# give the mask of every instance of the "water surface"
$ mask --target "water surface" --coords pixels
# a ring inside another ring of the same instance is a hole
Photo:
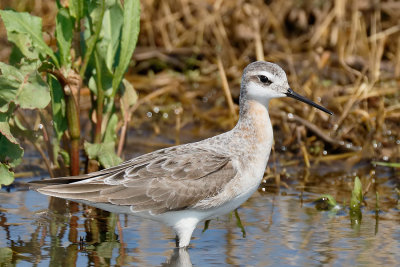
[[[187,251],[175,249],[174,234],[171,229],[156,222],[137,217],[113,214],[87,206],[54,198],[50,198],[28,189],[25,184],[26,179],[19,179],[14,186],[0,191],[0,263],[6,266],[166,266],[306,266],[326,265],[341,266],[375,266],[379,265],[394,266],[400,262],[400,216],[395,188],[399,186],[396,172],[389,168],[372,169],[367,163],[342,173],[334,170],[334,167],[325,166],[309,172],[293,167],[287,167],[287,177],[281,178],[282,185],[278,191],[274,181],[269,180],[238,210],[246,232],[245,238],[237,225],[235,216],[223,216],[217,220],[212,220],[208,229],[202,234],[203,224],[199,225],[193,235],[191,246]],[[354,175],[359,175],[364,186],[370,180],[374,181],[366,195],[361,223],[357,225],[351,225],[348,211],[345,207],[337,212],[317,211],[312,202],[321,194],[326,193],[332,194],[343,207],[349,202]],[[375,213],[375,191],[380,193],[379,207],[380,213]]]

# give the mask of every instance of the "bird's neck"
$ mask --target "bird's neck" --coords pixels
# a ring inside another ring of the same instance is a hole
[[[273,135],[271,122],[269,117],[268,108],[268,102],[264,103],[260,103],[259,101],[249,99],[242,103],[240,111],[240,117],[238,122],[235,128],[235,130],[247,136],[252,139],[254,143],[262,145],[263,144],[272,145]]]

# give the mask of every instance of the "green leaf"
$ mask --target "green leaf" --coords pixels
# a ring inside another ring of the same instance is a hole
[[[0,163],[0,188],[2,184],[3,185],[9,185],[13,182],[14,178],[14,173],[10,171],[6,164]]]
[[[10,126],[8,123],[8,119],[4,113],[0,113],[0,163],[7,163],[9,166],[14,167],[18,165],[21,161],[24,152],[23,151],[18,142],[12,134],[10,130]]]
[[[121,82],[124,74],[128,66],[130,61],[137,42],[140,29],[140,0],[133,0],[131,1],[125,1],[123,9],[124,13],[124,21],[122,29],[121,40],[121,46],[118,64],[114,73],[114,77],[112,85],[113,89],[112,96],[115,96]]]
[[[138,96],[134,88],[130,82],[125,79],[124,78],[122,82],[123,84],[123,90],[121,100],[121,108],[122,114],[125,118],[126,113],[128,113],[130,112],[130,108],[134,106],[136,103],[138,99]]]
[[[53,121],[53,125],[57,139],[59,141],[68,127],[68,123],[66,115],[66,105],[64,96],[64,92],[59,82],[53,76],[49,75],[48,78],[48,83],[50,87],[51,101],[52,115]]]
[[[0,63],[0,69],[1,73],[0,78],[0,112],[5,112],[8,108],[10,102],[13,102],[23,108],[29,109],[40,108],[45,108],[50,101],[50,97],[48,85],[43,81],[36,69],[37,68],[35,64],[26,65],[22,65],[20,69],[14,67],[1,62]]]
[[[59,50],[59,54],[60,62],[62,66],[69,66],[71,62],[70,55],[70,51],[73,34],[73,22],[66,8],[60,8],[57,14],[56,21],[56,29],[55,33]]]
[[[99,60],[99,67],[92,70],[93,74],[94,75],[89,78],[89,82],[88,86],[91,91],[97,96],[98,96],[98,83],[100,83],[99,85],[101,90],[103,90],[105,96],[110,96],[112,92],[112,85],[113,75],[110,70],[106,67],[105,63]],[[99,53],[96,49],[95,53],[97,54],[94,56],[99,55]],[[98,78],[97,75],[101,75]]]
[[[46,73],[50,71],[54,71],[55,67],[56,66],[52,63],[48,61],[41,61],[41,63],[38,69],[36,70],[39,72],[46,72]]]
[[[9,64],[14,66],[20,63],[21,59],[25,57],[17,46],[13,45],[12,48],[9,58]]]
[[[8,65],[4,63],[0,62],[0,73],[1,71],[0,80],[0,112],[7,112],[9,108],[10,101],[15,101],[16,95],[21,82],[19,81],[23,80],[23,76],[17,68]]]
[[[81,19],[83,18],[87,10],[87,0],[70,0],[69,3],[69,8],[70,14],[77,22],[79,25]]]
[[[28,35],[32,43],[29,44],[29,47],[33,46],[36,49],[42,54],[50,56],[53,60],[56,66],[60,66],[59,65],[57,58],[52,50],[45,42],[42,35],[42,21],[40,17],[33,16],[28,13],[17,12],[9,10],[0,10],[0,15],[2,18],[7,31],[8,36],[11,33]],[[21,52],[25,50],[20,48]]]
[[[113,113],[110,118],[108,122],[107,127],[104,134],[103,142],[107,142],[105,143],[111,142],[115,142],[117,138],[117,132],[116,134],[118,120],[118,116],[115,114],[117,113]]]
[[[357,177],[356,177],[354,182],[354,186],[350,203],[350,208],[353,209],[360,209],[363,198],[362,193],[362,187],[360,179]]]
[[[118,2],[105,11],[103,19],[102,28],[100,32],[99,39],[97,43],[96,48],[101,59],[101,61],[105,63],[107,68],[112,72],[113,68],[116,63],[116,54],[120,44],[120,39],[121,31],[123,23],[123,11],[121,6]]]
[[[95,1],[93,1],[88,4],[88,8],[90,15],[88,20],[86,20],[85,30],[84,34],[86,51],[84,53],[84,58],[82,66],[80,70],[80,74],[82,77],[86,74],[86,70],[93,52],[96,44],[98,40],[102,26],[102,23],[105,10],[105,1],[103,0],[100,5]]]
[[[17,63],[21,60],[21,55],[26,57],[29,59],[37,59],[39,58],[39,54],[37,49],[33,46],[33,43],[30,35],[22,33],[13,32],[9,32],[7,37],[10,42],[14,43],[15,47],[13,58],[13,62]],[[16,54],[18,50],[18,57]]]
[[[69,156],[67,152],[61,150],[60,141],[64,133],[68,128],[68,120],[66,116],[66,105],[64,96],[64,92],[58,80],[51,75],[48,75],[48,82],[50,89],[51,100],[52,122],[55,135],[52,139],[52,144],[53,154],[56,159],[59,154],[63,157],[65,165],[69,165]],[[58,164],[57,160],[54,164]],[[67,155],[63,155],[64,152]],[[64,157],[67,156],[68,158]]]
[[[107,8],[104,12],[101,23],[100,22],[101,10],[102,12],[101,6],[91,6],[92,11],[90,16],[94,25],[101,24],[101,28],[96,45],[94,57],[89,63],[89,69],[91,69],[92,77],[96,80],[97,84],[93,84],[93,80],[89,82],[89,87],[97,96],[99,88],[103,90],[106,97],[112,95],[113,70],[116,63],[117,65],[117,53],[120,46],[120,38],[123,21],[123,11],[119,1],[109,1],[105,3]],[[88,36],[90,36],[89,29],[84,33]]]
[[[68,152],[64,150],[60,150],[59,153],[62,157],[65,165],[69,166],[70,164],[70,156]]]
[[[400,168],[400,163],[392,162],[377,162],[373,161],[375,162],[370,162],[373,164],[386,167],[399,168]]]
[[[326,210],[339,209],[339,206],[338,206],[336,201],[333,196],[326,194],[322,195],[318,198],[318,199],[313,202],[317,210]]]
[[[352,227],[359,230],[359,228],[362,219],[361,204],[363,200],[362,189],[361,180],[357,177],[356,177],[354,182],[354,186],[350,203],[350,218]]]
[[[117,156],[115,152],[115,142],[106,142],[98,144],[94,144],[87,142],[84,143],[84,148],[87,154],[90,159],[94,159],[99,161],[101,165],[107,168],[120,164],[123,160]]]

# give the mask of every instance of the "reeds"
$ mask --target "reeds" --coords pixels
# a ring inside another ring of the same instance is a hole
[[[299,148],[307,164],[309,158],[320,159],[327,154],[337,154],[337,158],[350,157],[355,161],[364,158],[394,159],[399,157],[400,129],[400,93],[399,87],[400,64],[400,30],[399,19],[400,3],[394,2],[348,1],[273,1],[269,3],[262,1],[216,1],[173,0],[169,1],[143,1],[142,26],[138,50],[134,56],[137,65],[130,72],[136,77],[135,69],[143,72],[145,68],[154,70],[152,79],[146,81],[146,88],[152,88],[151,82],[157,83],[157,76],[165,77],[165,73],[170,70],[186,73],[195,72],[196,76],[185,75],[180,81],[185,90],[195,92],[182,94],[171,92],[174,99],[182,103],[192,103],[184,106],[184,110],[196,115],[191,104],[200,98],[216,87],[215,98],[207,100],[216,102],[226,93],[225,76],[233,96],[234,102],[238,103],[239,84],[242,70],[245,65],[254,60],[266,60],[278,63],[288,72],[291,85],[294,89],[323,104],[334,111],[336,115],[332,117],[295,102],[285,105],[288,100],[277,100],[270,106],[276,130],[283,132],[276,141],[279,146]],[[231,102],[226,100],[219,110],[218,118],[215,112],[203,115],[205,120],[216,123],[221,128],[220,118],[230,119]],[[294,138],[295,129],[302,125],[306,128],[300,132],[301,138]],[[195,90],[190,88],[193,82],[199,83]],[[220,58],[226,75],[221,74]],[[136,82],[137,89],[141,91],[142,85]],[[143,54],[155,56],[143,59]],[[156,61],[163,61],[163,67]],[[230,127],[228,123],[221,127]],[[296,115],[287,116],[288,112]],[[161,104],[155,100],[154,105]],[[176,78],[171,74],[171,80]]]

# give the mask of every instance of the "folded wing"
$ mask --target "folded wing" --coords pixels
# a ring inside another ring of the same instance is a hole
[[[149,210],[154,214],[183,209],[193,206],[203,199],[211,198],[223,190],[225,185],[238,174],[230,157],[197,147],[191,146],[189,151],[184,145],[153,152],[125,162],[118,166],[75,178],[77,182],[66,184],[58,184],[41,187],[37,189],[40,193],[73,200],[81,200],[98,203],[105,203],[117,205],[126,205],[131,206],[132,211],[137,212]],[[70,181],[75,181],[73,177],[65,177]]]

